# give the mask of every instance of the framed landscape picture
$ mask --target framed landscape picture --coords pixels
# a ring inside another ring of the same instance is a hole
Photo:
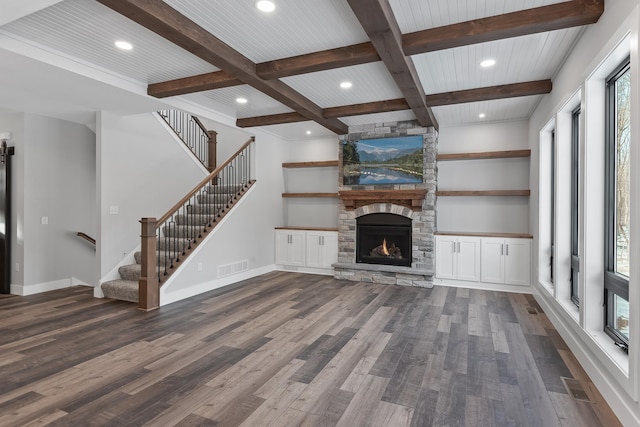
[[[423,136],[419,135],[398,137],[356,140],[343,142],[343,185],[419,184],[423,182]]]

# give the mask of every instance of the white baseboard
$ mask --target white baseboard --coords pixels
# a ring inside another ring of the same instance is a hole
[[[434,278],[434,284],[449,287],[458,287],[483,290],[505,292],[530,294],[533,293],[531,286],[523,286],[482,282],[476,282],[456,280]]]
[[[23,286],[25,285],[19,285],[11,284],[11,294],[23,296],[31,295],[50,291],[65,288],[72,286],[72,279],[61,279],[55,281],[47,282],[31,285]]]
[[[268,265],[266,266],[254,269],[241,273],[219,279],[201,283],[184,289],[180,289],[173,292],[163,292],[162,287],[160,293],[160,305],[163,306],[191,297],[226,286],[264,274],[277,270],[276,269],[275,265]]]
[[[303,273],[323,275],[334,276],[334,268],[319,268],[298,266],[276,265],[276,270],[280,271],[297,272]]]

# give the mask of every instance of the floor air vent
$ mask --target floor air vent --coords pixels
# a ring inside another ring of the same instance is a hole
[[[243,272],[248,270],[248,260],[243,260],[237,262],[218,266],[217,277],[220,278],[229,276]]]
[[[571,378],[561,377],[562,380],[571,398],[575,399],[573,400],[588,402],[592,403],[582,385],[581,381]]]

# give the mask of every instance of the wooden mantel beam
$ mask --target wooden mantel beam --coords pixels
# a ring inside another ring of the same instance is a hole
[[[424,90],[412,60],[405,55],[402,44],[402,34],[388,0],[347,0],[349,5],[367,34],[417,119],[421,126],[433,126],[437,129],[438,123],[431,109],[426,103]]]
[[[501,99],[550,93],[552,88],[552,80],[541,80],[480,88],[426,95],[426,103],[433,107],[445,105]],[[408,110],[409,106],[404,98],[389,100],[327,108],[323,110],[324,117],[329,118],[345,117],[386,112]],[[303,116],[297,113],[280,114],[238,119],[236,123],[237,127],[250,127],[299,122],[308,120]]]
[[[308,119],[316,122],[338,134],[344,134],[348,132],[348,127],[338,119],[327,119],[322,116],[322,109],[311,101],[290,87],[279,80],[264,80],[256,74],[256,64],[240,53],[177,11],[161,0],[98,0],[99,2],[188,51],[235,77],[240,81],[251,86],[299,113]]]
[[[402,35],[402,42],[405,55],[410,55],[536,33],[591,24],[597,22],[604,10],[604,0],[572,0],[566,2],[473,20]],[[256,64],[256,74],[263,79],[273,79],[379,61],[380,57],[371,41],[363,43],[274,60]],[[150,85],[149,95],[160,97],[184,94],[242,84],[240,80],[236,79],[222,71],[218,71],[191,78],[182,79]],[[171,91],[164,91],[164,83],[169,85]],[[210,86],[205,83],[197,84],[199,80],[209,82]]]

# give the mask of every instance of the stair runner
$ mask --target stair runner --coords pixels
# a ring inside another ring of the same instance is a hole
[[[163,227],[162,235],[158,240],[157,248],[159,251],[157,255],[157,263],[163,265],[178,255],[184,260],[181,254],[182,250],[190,243],[184,236],[188,235],[188,228],[201,227],[224,209],[230,206],[231,202],[239,196],[242,186],[207,186],[207,194],[198,196],[198,205],[188,207],[190,215],[175,215],[176,227]],[[134,256],[136,264],[120,266],[119,271],[120,279],[105,282],[100,285],[105,298],[134,302],[138,303],[138,285],[141,272],[141,252],[136,252]],[[177,237],[177,239],[166,239],[162,237]]]

